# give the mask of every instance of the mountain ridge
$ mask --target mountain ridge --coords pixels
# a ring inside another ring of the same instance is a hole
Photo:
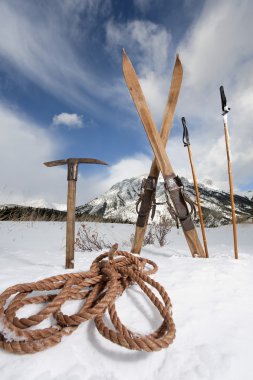
[[[137,218],[136,209],[136,204],[144,175],[137,177],[127,178],[113,185],[110,189],[100,196],[87,203],[76,208],[76,221],[82,221],[118,222],[123,223],[135,223]],[[61,204],[50,203],[42,199],[36,201],[32,201],[33,207],[29,205],[29,201],[25,202],[27,205],[0,205],[0,220],[33,221],[66,221],[66,212]],[[205,223],[206,227],[214,227],[231,223],[231,215],[230,196],[228,192],[220,190],[211,183],[210,179],[205,182],[199,184],[199,190]],[[253,223],[253,202],[250,198],[251,192],[247,192],[247,195],[234,194],[237,218],[238,223]],[[193,183],[185,178],[181,177],[185,190],[194,201],[195,198],[195,192]],[[157,188],[156,201],[160,203],[165,202],[164,188],[163,182],[159,179]],[[154,220],[157,221],[162,214],[169,215],[166,204],[157,206]],[[60,207],[56,210],[56,205]],[[198,225],[198,217],[196,221]]]
[[[139,176],[124,180],[115,184],[106,192],[102,196],[98,197],[82,206],[77,207],[77,214],[98,215],[104,218],[108,218],[126,222],[135,223],[137,218],[136,209],[136,203],[140,189],[142,180],[145,176]],[[199,183],[199,190],[204,218],[206,226],[213,227],[230,223],[232,219],[229,193],[218,189],[210,183],[209,185]],[[246,196],[235,194],[234,198],[238,223],[247,222],[251,222],[253,217],[253,202]],[[195,199],[195,192],[193,183],[183,177],[181,177],[184,186],[184,190],[188,193],[193,200]],[[157,185],[156,200],[159,204],[165,202],[165,198],[163,182],[159,180]],[[158,220],[160,215],[164,214],[168,215],[167,204],[158,206],[154,220]]]

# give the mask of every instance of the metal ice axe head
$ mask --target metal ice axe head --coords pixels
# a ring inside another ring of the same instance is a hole
[[[109,165],[105,162],[97,159],[89,158],[67,158],[69,159],[58,160],[47,162],[44,163],[45,166],[50,167],[68,164],[68,170],[67,181],[72,180],[77,181],[78,169],[78,165],[83,163],[88,164],[92,164]]]

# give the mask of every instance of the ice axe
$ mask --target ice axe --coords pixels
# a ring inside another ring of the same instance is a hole
[[[68,170],[67,179],[68,183],[67,206],[67,215],[66,238],[66,269],[74,268],[74,251],[75,229],[75,219],[76,197],[76,183],[78,175],[78,164],[92,164],[109,165],[105,162],[97,159],[89,158],[70,158],[66,159],[59,160],[47,162],[43,164],[48,167],[63,165],[68,164]]]

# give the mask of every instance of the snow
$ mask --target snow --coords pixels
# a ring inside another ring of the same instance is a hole
[[[238,225],[239,260],[233,260],[233,243],[231,226],[225,226],[214,229],[207,229],[210,259],[191,259],[182,232],[172,228],[166,247],[149,246],[143,249],[142,255],[155,261],[160,269],[154,276],[166,289],[172,301],[173,315],[177,330],[176,340],[169,348],[155,353],[129,351],[106,340],[97,332],[93,321],[84,323],[70,336],[64,338],[60,344],[46,351],[31,355],[19,356],[0,350],[1,379],[38,380],[51,379],[77,380],[81,379],[96,380],[136,379],[141,380],[226,380],[251,379],[253,371],[252,349],[253,341],[253,254],[252,249],[253,225]],[[41,222],[0,222],[0,262],[1,272],[0,293],[15,283],[34,281],[64,272],[65,254],[65,223]],[[120,317],[125,324],[138,333],[146,333],[159,325],[161,318],[136,285],[118,299],[116,306]],[[122,249],[129,249],[128,241],[134,227],[130,225],[102,224],[88,223],[113,243],[117,241]],[[89,268],[91,262],[100,252],[85,253],[76,251],[75,269],[66,272],[82,271]],[[25,306],[18,315],[27,316],[38,306]],[[64,311],[71,313],[77,309],[75,302],[66,304]]]
[[[60,211],[66,211],[67,207],[67,205],[53,202],[49,202],[43,199],[38,199],[40,200],[32,200],[24,202],[23,205],[26,206],[38,208],[43,208],[54,209]]]

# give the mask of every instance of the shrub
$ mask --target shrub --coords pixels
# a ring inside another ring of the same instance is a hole
[[[75,244],[75,246],[76,250],[81,251],[97,251],[101,250],[105,248],[111,248],[111,246],[110,242],[105,242],[103,238],[99,235],[97,231],[96,231],[90,227],[89,228],[86,224],[82,223],[79,228],[76,239]]]
[[[171,230],[172,226],[172,221],[165,215],[161,215],[158,222],[154,223],[154,234],[160,246],[164,246],[165,245],[167,241],[166,240],[168,234]]]

